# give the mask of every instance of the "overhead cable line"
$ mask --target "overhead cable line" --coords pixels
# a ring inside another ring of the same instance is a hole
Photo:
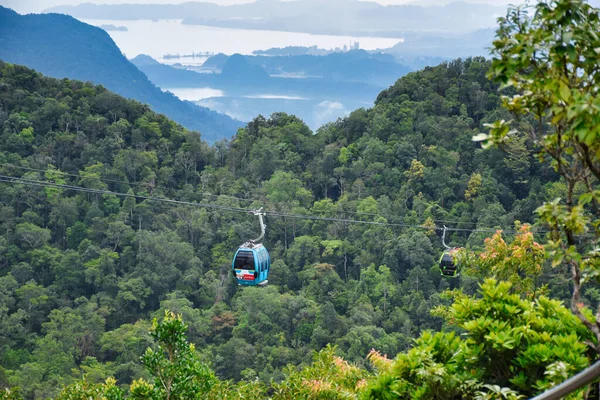
[[[45,173],[50,172],[81,179],[94,179],[103,182],[122,184],[146,188],[150,188],[148,184],[143,182],[132,182],[107,178],[103,178],[98,176],[84,176],[79,174],[69,173],[58,170],[46,170],[37,168],[27,167],[17,165],[8,163],[0,163],[1,166],[35,172]],[[230,195],[216,194],[209,193],[201,190],[198,194],[204,195],[216,198],[226,198],[248,202],[258,202],[265,203],[277,206],[278,205],[288,205],[286,204],[277,202],[273,202],[265,199],[249,198],[242,198]],[[338,213],[345,213],[376,216],[381,216],[380,214],[348,211],[339,210]],[[155,186],[156,190],[161,187]]]
[[[29,167],[26,167],[8,163],[0,163],[1,166],[35,172],[45,173],[50,172],[81,179],[94,179],[103,182],[121,184],[146,188],[146,189],[150,187],[149,183],[139,182],[132,182],[107,178],[96,176],[88,176],[77,174],[64,172],[59,170],[47,170]],[[242,201],[252,202],[257,201],[262,202],[263,200],[248,198],[242,198],[226,195],[218,195],[202,191],[201,194],[217,198],[221,197],[234,199]]]
[[[0,182],[14,184],[54,188],[87,193],[103,195],[111,195],[172,204],[205,208],[242,213],[251,213],[255,210],[245,208],[233,207],[209,203],[194,202],[170,199],[165,197],[159,197],[117,192],[101,189],[86,188],[81,186],[69,185],[5,175],[0,175]],[[353,219],[317,216],[298,214],[266,210],[265,215],[269,216],[311,220],[357,224],[396,227],[429,230],[444,231],[444,227],[375,221],[366,221]],[[487,228],[468,229],[466,228],[447,228],[447,231],[479,233],[494,233],[499,229]],[[501,230],[505,233],[510,234],[518,233],[514,230]],[[538,233],[547,233],[547,231],[538,231]]]
[[[0,175],[0,182],[11,183],[42,187],[48,187],[95,194],[106,195],[113,195],[121,197],[126,197],[161,202],[181,205],[185,205],[206,208],[218,209],[228,211],[248,213],[252,211],[251,209],[238,208],[207,203],[191,202],[158,197],[147,196],[127,193],[116,192],[100,189],[87,188],[78,186],[59,184],[43,181],[39,181],[15,177],[10,176]]]
[[[19,169],[28,171],[44,173],[50,172],[81,179],[93,179],[103,182],[121,184],[140,187],[148,189],[149,187],[148,183],[138,182],[132,182],[107,178],[103,178],[98,176],[85,176],[78,174],[70,173],[57,170],[47,170],[36,168],[21,166],[9,163],[0,163],[0,166]],[[214,194],[203,191],[199,192],[199,194],[212,197],[216,199],[221,198],[227,198],[247,202],[257,202],[269,204],[275,206],[287,206],[288,204],[277,202],[273,202],[265,199],[249,198],[242,198],[229,195],[218,194]],[[356,211],[336,210],[335,212],[339,214],[346,214],[370,216],[387,218],[389,218],[379,213],[373,213]],[[451,220],[446,220],[434,219],[433,223],[451,224],[477,226],[477,222],[470,222]],[[465,229],[465,231],[473,231],[469,229]],[[456,228],[452,230],[458,231]]]
[[[409,228],[414,228],[426,230],[444,231],[444,227],[421,225],[372,221],[365,221],[352,219],[348,219],[328,217],[313,216],[309,215],[285,213],[273,211],[266,211],[267,216],[271,216],[293,218],[302,219],[349,223],[354,224],[362,224]],[[468,229],[464,228],[447,228],[447,231],[481,233],[494,233],[500,230],[505,233],[514,234],[518,232],[514,230],[508,230],[489,228]],[[539,233],[545,233],[545,231],[539,231]]]

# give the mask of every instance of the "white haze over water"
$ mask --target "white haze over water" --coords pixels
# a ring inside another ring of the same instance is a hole
[[[391,47],[399,42],[399,39],[368,37],[358,37],[323,35],[317,35],[305,33],[234,29],[182,24],[180,20],[160,20],[155,22],[147,20],[133,21],[83,20],[83,22],[97,26],[108,24],[128,27],[128,32],[114,31],[108,32],[120,49],[129,59],[141,54],[145,54],[157,59],[167,54],[190,54],[194,52],[207,52],[231,54],[237,53],[244,54],[249,54],[256,50],[262,50],[275,47],[296,46],[317,46],[328,49],[350,45],[350,42],[358,41],[362,49],[370,50]],[[185,64],[186,58],[179,61]]]
[[[221,90],[206,87],[204,88],[164,88],[161,90],[170,92],[176,96],[180,99],[186,101],[197,101],[208,98],[222,97],[226,94]]]

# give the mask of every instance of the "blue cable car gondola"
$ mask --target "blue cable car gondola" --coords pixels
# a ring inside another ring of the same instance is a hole
[[[266,227],[263,220],[264,214],[261,209],[253,213],[259,217],[261,228],[261,236],[257,239],[248,241],[239,247],[233,259],[232,266],[232,270],[239,285],[246,286],[265,286],[268,282],[268,275],[271,263],[269,254],[266,248],[260,242],[264,237]]]

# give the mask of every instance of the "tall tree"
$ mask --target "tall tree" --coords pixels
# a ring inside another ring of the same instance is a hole
[[[549,160],[566,184],[566,198],[549,201],[538,209],[538,214],[551,230],[547,247],[553,258],[553,266],[567,265],[570,270],[573,287],[571,309],[596,336],[595,350],[600,354],[600,304],[595,317],[591,317],[583,311],[582,288],[586,282],[600,282],[600,253],[597,246],[600,235],[600,191],[596,188],[600,178],[600,96],[597,89],[600,84],[600,38],[597,33],[600,28],[600,13],[583,0],[547,0],[538,2],[535,6],[527,5],[510,9],[506,17],[501,19],[493,49],[494,58],[489,76],[506,88],[503,104],[515,117],[514,121],[497,121],[490,125],[490,133],[478,135],[475,139],[483,142],[484,148],[495,144],[509,151],[512,145],[525,139],[535,144],[540,160]],[[583,193],[577,191],[583,187]]]

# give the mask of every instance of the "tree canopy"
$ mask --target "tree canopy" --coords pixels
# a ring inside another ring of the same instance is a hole
[[[477,58],[449,62],[405,76],[379,95],[374,108],[360,110],[313,133],[299,118],[281,113],[255,118],[232,139],[209,146],[196,135],[137,102],[124,99],[90,83],[47,78],[25,67],[0,62],[0,383],[4,398],[80,398],[101,393],[107,398],[187,398],[189,392],[202,398],[472,398],[518,398],[536,395],[597,360],[598,324],[592,311],[600,300],[597,284],[597,196],[595,120],[595,68],[592,63],[597,12],[579,0],[554,0],[538,4],[532,16],[517,8],[500,22],[493,61]],[[257,222],[245,211],[261,207],[271,211],[265,242],[274,260],[268,288],[238,288],[231,275],[231,258],[237,246],[257,234]],[[448,245],[465,248],[457,255],[464,268],[460,279],[443,280],[435,263],[444,248],[440,239],[442,225],[449,225]],[[572,396],[584,399],[588,388]]]

